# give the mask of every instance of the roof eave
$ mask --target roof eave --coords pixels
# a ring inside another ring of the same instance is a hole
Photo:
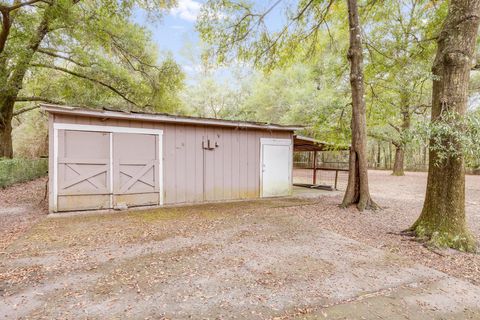
[[[247,128],[268,130],[295,131],[305,129],[301,126],[286,126],[266,124],[264,125],[238,121],[232,121],[217,119],[188,118],[171,115],[159,115],[135,113],[125,113],[120,111],[94,110],[80,109],[76,107],[66,106],[61,106],[49,104],[40,104],[42,110],[50,113],[96,117],[101,118],[126,119],[130,120],[158,122],[179,123],[198,125],[207,125],[228,127]]]

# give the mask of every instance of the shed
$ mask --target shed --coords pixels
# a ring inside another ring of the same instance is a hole
[[[49,212],[103,209],[153,205],[182,204],[291,195],[292,189],[293,135],[301,126],[288,126],[264,123],[179,116],[155,113],[142,113],[92,109],[43,104],[41,108],[49,114]]]

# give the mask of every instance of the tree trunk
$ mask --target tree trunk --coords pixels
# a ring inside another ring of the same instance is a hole
[[[396,146],[395,157],[394,162],[393,171],[392,175],[397,176],[404,176],[404,163],[405,151],[403,145],[398,145],[400,146]]]
[[[352,95],[352,118],[351,122],[352,140],[350,150],[348,183],[342,204],[342,208],[356,203],[359,212],[365,209],[376,209],[377,205],[372,200],[369,192],[368,177],[367,152],[366,117],[366,109],[364,95],[363,60],[361,32],[358,11],[357,0],[347,0],[348,6],[350,37],[350,45],[347,57],[350,63],[350,80]]]
[[[396,148],[392,175],[397,176],[404,176],[405,158],[405,151],[407,144],[409,140],[408,135],[410,130],[411,124],[411,111],[409,97],[409,92],[401,92],[401,110],[402,122],[400,128],[398,129],[400,136],[400,141],[394,144]]]
[[[12,137],[11,133],[12,129],[13,108],[18,94],[22,88],[24,77],[31,61],[40,44],[48,32],[48,21],[50,14],[49,6],[45,11],[42,19],[35,32],[27,45],[26,52],[22,53],[17,63],[14,67],[12,74],[5,85],[0,90],[0,158],[4,157],[13,158]]]
[[[428,151],[428,147],[425,146],[423,149],[423,169],[426,169],[427,165]]]
[[[11,158],[13,157],[12,138],[12,124],[13,112],[14,100],[10,99],[7,97],[0,97],[1,112],[0,117],[0,157]]]
[[[381,143],[379,140],[377,143],[377,156],[376,167],[379,168],[380,168],[381,164]]]
[[[445,112],[455,112],[460,118],[465,115],[468,99],[468,91],[470,70],[473,63],[479,22],[480,6],[480,0],[452,0],[449,5],[449,10],[441,33],[438,39],[437,53],[432,69],[434,75],[432,95],[432,122],[450,121],[443,117]],[[420,216],[410,229],[418,236],[427,239],[433,244],[442,247],[450,247],[465,251],[476,251],[476,244],[474,238],[467,228],[465,216],[465,170],[463,157],[451,156],[444,159],[439,157],[436,151],[430,147],[429,156],[429,167],[425,202]],[[446,145],[455,141],[453,137],[444,137],[439,143]],[[429,146],[432,146],[436,142],[432,139]]]
[[[388,146],[389,155],[388,160],[388,169],[392,169],[392,144],[389,143]]]

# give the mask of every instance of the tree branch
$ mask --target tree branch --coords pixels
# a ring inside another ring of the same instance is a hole
[[[282,0],[277,0],[266,10],[262,13],[252,13],[249,8],[245,6],[240,3],[235,4],[247,11],[242,17],[233,24],[226,28],[233,30],[231,40],[219,46],[217,50],[217,54],[228,48],[226,47],[232,46],[243,41],[258,27],[263,23],[265,18],[276,6],[280,4]],[[257,18],[247,30],[243,32],[239,30],[243,21],[247,19],[248,17]],[[312,0],[308,3],[308,7],[312,1]]]
[[[75,60],[69,57],[63,56],[52,51],[47,50],[42,48],[40,48],[36,51],[47,55],[48,55],[52,57],[59,58],[73,63],[79,66],[84,67],[91,67],[91,65],[87,65],[78,61]]]
[[[390,122],[387,123],[398,132],[401,133],[401,129],[397,126]]]
[[[420,115],[424,115],[429,108],[431,108],[431,105],[423,104],[419,104],[421,105],[413,106],[412,107],[413,113]]]
[[[0,52],[1,54],[4,50],[5,46],[10,30],[11,25],[11,21],[9,12],[0,8],[0,12],[2,16],[2,29],[0,33]]]
[[[48,98],[42,97],[37,97],[33,96],[35,97],[17,97],[14,102],[34,102],[38,101],[50,103],[55,104],[66,104],[62,101],[60,101]],[[13,116],[16,117],[28,111],[34,110],[38,108],[40,106],[37,104],[35,105],[26,107],[13,111]]]
[[[34,4],[38,2],[50,3],[51,5],[51,2],[46,0],[29,0],[31,1],[21,2],[17,3],[11,6],[0,5],[0,11],[4,12],[2,11],[10,12],[14,10],[18,9],[22,7],[27,6]]]
[[[38,108],[40,106],[38,105],[32,105],[34,106],[25,107],[17,110],[13,112],[13,117],[19,116],[19,115],[24,113]]]
[[[300,11],[293,19],[294,20],[298,20],[302,17],[305,12],[311,5],[314,1],[312,0],[310,0]],[[330,7],[330,4],[329,5]]]
[[[15,99],[15,102],[44,102],[54,104],[65,104],[65,102],[63,101],[58,100],[45,97],[35,96],[20,96]],[[38,105],[32,105],[34,106],[29,106],[22,108],[19,109],[13,112],[14,117],[24,113],[38,108],[40,106]]]
[[[50,65],[35,63],[37,64],[31,64],[32,67],[46,68],[55,70],[70,74],[70,75],[87,80],[105,87],[119,96],[129,103],[135,106],[140,107],[138,104],[128,98],[127,95],[121,92],[117,89],[111,85],[101,80],[96,79],[80,73],[64,68],[52,65]]]
[[[285,35],[292,24],[297,21],[304,15],[308,8],[312,5],[313,1],[312,0],[307,3],[291,21],[281,30],[276,37],[255,59],[255,64],[257,64],[258,60],[266,54],[275,47],[282,37]],[[325,21],[325,19],[334,1],[335,0],[330,0],[327,5],[322,15],[322,17],[316,25],[312,27],[308,34],[302,38],[305,40],[312,36],[312,34],[316,33],[320,27]],[[314,43],[317,41],[313,41]]]
[[[401,142],[399,142],[394,139],[390,137],[385,136],[381,134],[370,132],[368,132],[368,136],[377,140],[392,143],[394,146],[399,147],[401,146]]]
[[[47,97],[35,96],[24,96],[22,97],[17,97],[15,101],[18,102],[43,102],[51,104],[62,105],[67,105],[67,102],[61,100],[53,99]],[[36,109],[40,107],[40,103],[35,105],[30,106],[22,108],[21,108],[13,112],[14,117],[29,111]],[[81,104],[76,104],[68,103],[69,106],[74,107],[87,108],[87,110],[90,106],[85,105]]]
[[[259,15],[251,14],[253,13],[248,13],[247,16],[249,15],[254,16],[258,16],[259,18],[257,22],[248,30],[240,40],[241,41],[243,40],[252,32],[256,25],[258,25],[263,22],[265,18],[281,1],[282,0],[277,0],[274,4],[269,7],[265,12]],[[241,19],[243,20],[245,17]]]

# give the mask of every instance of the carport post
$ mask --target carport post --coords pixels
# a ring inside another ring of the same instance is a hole
[[[313,161],[313,185],[316,185],[316,172],[317,166],[316,168],[317,162],[317,151],[312,151],[314,152]]]
[[[335,190],[339,190],[337,188],[338,176],[338,172],[340,171],[336,170],[335,173],[335,187],[334,185]]]

